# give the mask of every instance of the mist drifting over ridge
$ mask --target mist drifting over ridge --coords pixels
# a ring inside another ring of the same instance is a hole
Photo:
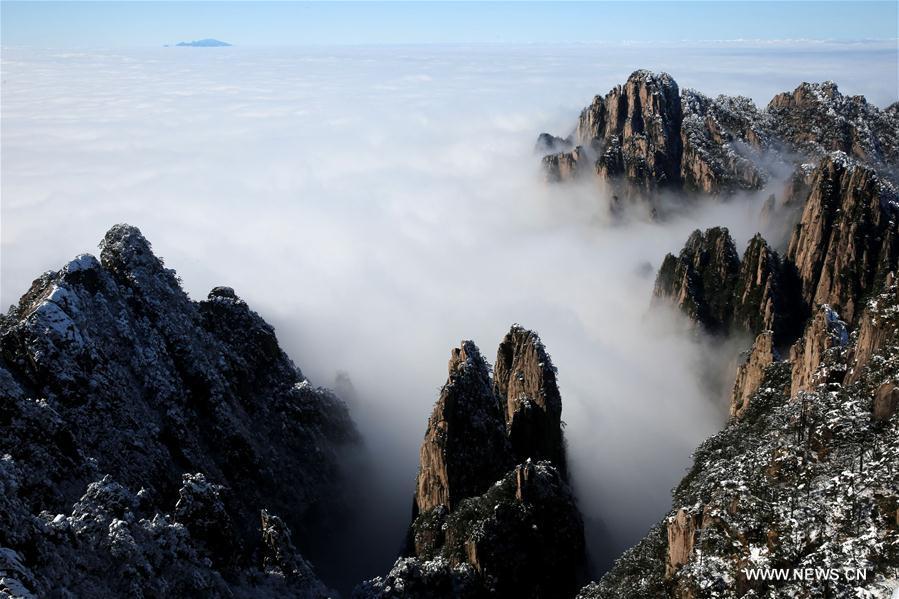
[[[532,149],[538,131],[565,131],[594,93],[604,93],[637,66],[670,71],[682,85],[711,93],[750,94],[759,104],[804,80],[835,79],[845,90],[885,104],[895,90],[895,53],[843,53],[835,64],[833,47],[807,48],[776,55],[762,49],[658,51],[585,47],[352,48],[312,50],[227,50],[228,54],[190,55],[151,51],[58,52],[14,50],[4,53],[3,164],[3,303],[8,306],[25,290],[33,275],[93,246],[111,223],[125,221],[139,226],[181,276],[192,298],[202,298],[214,285],[230,285],[276,327],[284,348],[316,384],[331,385],[337,368],[348,371],[360,397],[355,413],[378,471],[372,514],[383,522],[367,534],[380,563],[360,573],[375,575],[392,559],[408,518],[418,447],[437,389],[445,379],[449,349],[470,337],[490,359],[512,321],[539,331],[558,369],[574,482],[585,517],[604,520],[619,548],[639,536],[668,506],[668,489],[679,479],[692,447],[719,426],[722,416],[696,379],[705,356],[699,347],[672,333],[678,323],[646,317],[653,273],[664,253],[678,249],[692,229],[725,223],[742,247],[758,227],[753,201],[718,204],[667,223],[608,226],[592,187],[544,187]]]

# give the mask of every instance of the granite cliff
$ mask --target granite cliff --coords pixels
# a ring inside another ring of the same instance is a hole
[[[760,234],[752,238],[741,258],[727,229],[718,227],[692,233],[679,255],[666,255],[657,274],[652,303],[675,305],[693,325],[694,332],[716,339],[753,338],[737,371],[730,400],[730,420],[721,432],[704,442],[694,453],[692,469],[673,492],[672,511],[599,580],[582,589],[579,599],[630,597],[886,597],[899,573],[899,493],[894,465],[899,457],[899,382],[896,272],[899,262],[896,242],[899,201],[894,183],[897,167],[895,105],[882,111],[859,97],[845,98],[831,83],[820,85],[802,84],[795,92],[778,95],[763,112],[744,103],[740,118],[726,118],[719,112],[703,126],[707,134],[720,125],[729,135],[707,136],[720,151],[735,140],[799,163],[782,192],[766,201],[763,217],[786,219],[784,244],[768,243]],[[723,161],[699,180],[683,177],[677,186],[719,194],[735,187],[709,183],[729,179],[748,189],[766,182],[766,175],[734,178],[736,162]],[[766,568],[788,573],[803,568],[833,569],[836,577],[764,579],[757,574]],[[683,93],[685,122],[699,112],[692,93]],[[853,578],[843,573],[853,567],[866,574]],[[683,164],[694,163],[684,142]],[[715,100],[715,111],[732,99]]]
[[[659,199],[662,192],[683,196],[694,193],[723,197],[742,191],[757,191],[808,161],[816,162],[827,153],[842,152],[857,162],[879,171],[882,177],[895,181],[899,159],[899,111],[896,104],[884,110],[872,105],[860,96],[845,97],[832,82],[817,84],[803,83],[792,92],[779,94],[762,110],[748,98],[727,96],[709,97],[693,89],[681,89],[669,74],[638,70],[631,74],[627,81],[593,100],[579,115],[573,131],[564,139],[541,133],[537,146],[548,180],[558,182],[586,176],[598,178],[606,187],[605,197],[613,211],[629,203],[646,202],[654,213],[661,208]],[[786,197],[776,207],[790,204]]]
[[[565,450],[561,427],[561,399],[556,382],[556,369],[537,334],[515,325],[501,342],[491,378],[490,368],[473,342],[465,341],[451,353],[448,378],[430,418],[423,442],[407,550],[387,575],[361,584],[355,592],[358,598],[419,597],[485,597],[560,598],[574,596],[585,565],[584,525],[565,474]]]

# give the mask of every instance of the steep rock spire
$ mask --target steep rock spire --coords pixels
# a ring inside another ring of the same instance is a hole
[[[669,254],[665,257],[656,279],[653,295],[654,302],[663,301],[673,301],[688,316],[710,332],[717,333],[727,332],[731,318],[733,297],[740,268],[740,262],[733,240],[725,227],[715,227],[702,232],[697,230],[692,233],[678,257]]]
[[[556,380],[556,370],[538,335],[517,325],[513,326],[500,344],[494,368],[494,388],[505,408],[508,434],[516,462],[535,460],[549,460],[565,473],[565,450],[562,437],[561,422],[562,403]]]
[[[449,376],[430,417],[420,452],[420,466],[416,484],[415,507],[417,512],[425,512],[442,505],[452,510],[462,499],[481,493],[506,472],[512,463],[505,427],[504,413],[492,389],[488,366],[474,342],[464,340],[459,348],[453,350],[448,364]]]

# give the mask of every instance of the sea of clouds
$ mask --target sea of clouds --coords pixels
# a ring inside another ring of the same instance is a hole
[[[722,425],[724,399],[699,379],[710,354],[680,331],[676,317],[648,314],[654,272],[666,252],[677,251],[693,228],[727,224],[742,248],[757,228],[758,198],[711,205],[667,223],[610,224],[594,186],[547,186],[532,148],[539,131],[568,134],[582,107],[639,68],[669,71],[683,88],[750,96],[759,104],[803,81],[837,80],[845,94],[863,94],[881,107],[897,99],[895,41],[888,43],[717,43],[670,47],[648,45],[448,46],[87,50],[4,48],[2,59],[2,304],[13,304],[38,274],[94,248],[110,225],[123,221],[140,227],[196,300],[217,285],[228,285],[274,325],[284,348],[315,384],[332,386],[337,370],[348,371],[359,397],[352,407],[370,449],[372,480],[364,491],[364,517],[346,554],[318,567],[337,585],[382,573],[392,561],[408,523],[419,445],[452,348],[470,337],[489,358],[513,322],[539,331],[558,368],[573,477],[598,571],[663,515],[695,445]]]

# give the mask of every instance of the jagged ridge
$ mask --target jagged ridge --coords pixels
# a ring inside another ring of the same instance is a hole
[[[318,531],[334,522],[341,510],[338,452],[357,443],[359,437],[342,401],[326,390],[313,387],[279,347],[273,329],[228,288],[214,288],[206,301],[192,302],[137,228],[118,224],[105,235],[100,259],[82,254],[59,271],[44,274],[0,322],[0,407],[3,502],[0,546],[15,566],[13,578],[22,589],[43,597],[52,589],[81,596],[240,595],[240,588],[256,587],[255,595],[323,596],[327,591],[292,548],[288,527],[301,532],[311,550]]]

